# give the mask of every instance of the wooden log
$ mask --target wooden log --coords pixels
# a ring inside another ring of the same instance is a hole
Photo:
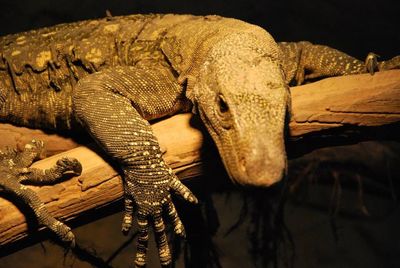
[[[317,132],[322,130],[344,126],[380,126],[393,123],[400,121],[400,70],[390,70],[392,71],[380,72],[372,76],[368,74],[355,75],[329,78],[313,83],[301,86],[291,88],[292,106],[292,116],[290,124],[290,132],[291,136],[297,137],[313,132]]]
[[[326,129],[345,125],[364,126],[375,126],[388,124],[400,121],[400,70],[376,73],[373,77],[368,74],[333,78],[329,78],[312,84],[292,88],[292,119],[290,123],[291,136],[296,137]],[[68,221],[87,210],[105,205],[116,200],[122,196],[121,180],[116,171],[94,151],[84,147],[79,147],[69,151],[43,160],[35,163],[34,167],[47,168],[53,165],[57,159],[64,156],[75,157],[83,163],[83,174],[79,177],[51,186],[36,187],[28,186],[36,191],[54,217]],[[193,177],[202,174],[200,153],[203,141],[202,131],[192,127],[193,120],[190,114],[182,114],[154,124],[153,129],[165,153],[164,157],[181,179]],[[14,205],[4,199],[0,199],[0,245],[9,243],[27,236],[27,227],[24,217]],[[24,131],[22,135],[26,141],[30,140],[29,131]],[[62,148],[78,146],[75,144],[66,142]],[[45,134],[37,137],[48,141]],[[62,138],[55,143],[63,143]],[[6,126],[7,132],[11,126]]]
[[[87,210],[103,206],[122,197],[122,189],[121,178],[109,163],[93,150],[87,147],[81,146],[34,163],[33,167],[46,169],[52,166],[62,157],[75,157],[82,163],[83,171],[81,176],[50,186],[27,186],[37,193],[52,215],[63,220],[68,220]],[[153,125],[153,129],[161,144],[165,160],[174,170],[181,179],[195,177],[201,174],[200,156],[203,137],[199,130],[190,126],[190,114],[180,114],[168,120],[159,122]],[[5,199],[0,199],[0,245],[16,241],[27,236],[28,227],[24,216],[12,203]],[[183,129],[176,131],[177,125]]]
[[[390,70],[392,71],[379,72],[374,75],[364,74],[329,78],[316,82],[291,88],[291,96],[292,100],[291,111],[290,133],[292,137],[299,137],[311,133],[316,133],[322,130],[340,127],[345,125],[356,126],[380,126],[400,121],[400,70]],[[49,156],[80,146],[79,142],[53,133],[48,134],[40,130],[34,130],[2,123],[0,127],[0,148],[7,146],[21,148],[33,138],[45,141]],[[165,119],[174,121],[174,126],[178,131],[188,124],[192,117],[187,116],[177,119]]]
[[[19,127],[6,123],[2,123],[0,126],[0,148],[10,147],[11,148],[17,148],[22,149],[24,145],[28,143],[33,139],[42,140],[46,143],[47,155],[53,155],[78,147],[79,143],[69,137],[62,136],[58,134],[54,133],[49,133],[42,130],[36,129],[32,129],[24,127]]]

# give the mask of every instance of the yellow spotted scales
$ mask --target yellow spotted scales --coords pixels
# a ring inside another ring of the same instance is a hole
[[[277,44],[265,29],[238,20],[214,16],[170,15],[135,15],[91,20],[61,25],[0,37],[0,119],[20,125],[54,129],[85,129],[106,153],[119,163],[124,174],[125,208],[122,230],[127,233],[133,222],[133,208],[136,207],[139,234],[135,265],[139,267],[145,266],[149,224],[154,226],[162,266],[170,264],[171,258],[165,233],[162,211],[166,211],[172,222],[176,233],[184,235],[184,229],[171,200],[170,191],[174,191],[190,202],[196,203],[197,199],[177,178],[163,160],[159,145],[147,121],[186,111],[197,113],[216,144],[228,174],[235,183],[257,186],[268,186],[282,178],[286,167],[286,157],[284,145],[284,126],[290,98],[287,84],[295,81],[300,84],[305,80],[324,76],[341,75],[399,67],[400,57],[379,64],[372,53],[365,64],[335,49],[306,42]]]

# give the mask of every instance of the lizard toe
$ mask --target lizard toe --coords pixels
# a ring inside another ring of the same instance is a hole
[[[377,54],[370,52],[367,56],[365,60],[365,64],[367,72],[373,75],[378,68],[378,63],[377,59],[379,56]]]
[[[133,219],[132,215],[125,214],[122,222],[122,227],[121,229],[123,234],[126,235],[128,234],[132,226]]]

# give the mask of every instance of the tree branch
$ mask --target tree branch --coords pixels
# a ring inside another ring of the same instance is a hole
[[[373,77],[368,74],[331,78],[303,86],[291,88],[292,100],[292,117],[290,123],[290,133],[292,137],[300,137],[309,133],[317,133],[322,130],[348,125],[355,126],[379,126],[394,123],[400,121],[400,69],[386,72],[376,73]],[[34,137],[46,141],[51,154],[57,153],[64,150],[68,151],[40,161],[33,165],[39,168],[48,168],[54,164],[56,160],[64,156],[77,158],[83,164],[83,174],[79,177],[51,186],[36,187],[28,186],[36,191],[54,217],[67,221],[90,209],[103,206],[122,197],[121,179],[116,171],[94,151],[84,146],[75,148],[78,144],[69,139],[54,135],[49,136],[38,130],[29,130],[25,128],[18,128],[4,124],[0,126],[1,137],[7,137],[1,140],[0,145],[13,147],[23,145]],[[202,175],[201,154],[203,136],[200,130],[192,127],[198,122],[188,114],[181,114],[159,122],[152,126],[164,152],[164,158],[181,179]],[[27,236],[27,227],[24,216],[13,204],[4,199],[0,199],[0,245],[8,244]]]
[[[292,116],[290,124],[290,128],[291,136],[301,136],[313,132],[318,132],[322,130],[344,126],[380,126],[397,122],[400,120],[400,70],[391,70],[393,71],[379,72],[372,76],[368,74],[346,76],[329,78],[313,83],[301,86],[291,88],[292,106]]]

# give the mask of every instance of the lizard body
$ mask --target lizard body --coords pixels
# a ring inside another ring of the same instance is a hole
[[[120,164],[124,173],[125,205],[126,210],[122,230],[128,232],[132,223],[133,205],[137,205],[137,218],[139,225],[138,249],[135,262],[136,266],[145,266],[149,223],[154,225],[162,265],[168,265],[171,260],[161,215],[164,208],[170,216],[176,233],[184,235],[184,229],[170,197],[170,189],[176,192],[191,202],[197,202],[196,198],[177,178],[163,161],[158,143],[147,121],[190,110],[198,113],[216,144],[229,175],[236,183],[258,186],[267,186],[281,179],[286,170],[286,160],[284,144],[284,125],[289,99],[288,84],[295,80],[300,83],[309,78],[365,72],[367,68],[362,62],[331,48],[313,45],[307,42],[277,44],[263,28],[237,20],[215,16],[202,17],[187,15],[133,15],[122,17],[115,17],[60,25],[7,36],[0,38],[0,119],[33,127],[64,129],[82,128],[89,132],[104,151]],[[398,67],[400,59],[395,57],[387,66]],[[378,67],[372,64],[369,69]]]

